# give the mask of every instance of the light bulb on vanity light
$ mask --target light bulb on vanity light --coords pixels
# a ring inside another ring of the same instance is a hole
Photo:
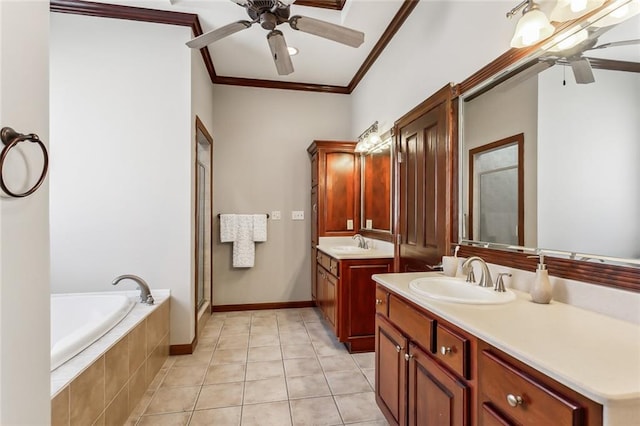
[[[552,11],[550,16],[550,20],[556,22],[563,22],[579,18],[587,13],[592,11],[604,4],[605,0],[558,0],[558,3]]]
[[[513,48],[520,48],[533,45],[549,37],[555,32],[555,28],[552,26],[544,13],[540,11],[537,4],[531,0],[528,0],[524,6],[523,13],[516,26],[515,32],[510,44]]]

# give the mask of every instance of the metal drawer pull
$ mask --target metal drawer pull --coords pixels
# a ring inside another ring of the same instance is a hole
[[[0,139],[5,146],[0,153],[0,186],[5,193],[11,197],[18,198],[25,197],[35,192],[43,183],[48,170],[48,153],[44,144],[37,135],[33,133],[29,134],[21,134],[9,127],[4,127],[0,132]],[[43,168],[36,184],[24,193],[14,193],[7,187],[4,181],[3,172],[4,164],[10,150],[22,141],[28,141],[37,144],[42,151],[43,157]]]
[[[381,305],[385,302],[381,299],[376,299],[376,305]]]
[[[440,351],[442,355],[446,355],[452,353],[452,349],[453,348],[449,347],[442,346]]]
[[[522,397],[518,395],[508,394],[507,396],[507,400],[508,404],[512,407],[516,407],[520,405],[523,405],[523,401]]]
[[[415,356],[412,354],[408,354],[407,352],[404,356],[406,361],[408,361]]]

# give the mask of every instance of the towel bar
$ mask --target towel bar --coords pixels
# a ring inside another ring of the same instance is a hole
[[[266,215],[267,219],[271,216],[267,213]],[[221,214],[220,212],[218,215],[217,213],[217,217],[220,218]]]

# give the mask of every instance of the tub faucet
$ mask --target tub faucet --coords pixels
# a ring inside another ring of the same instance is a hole
[[[154,299],[151,294],[148,284],[140,277],[136,275],[130,274],[127,274],[116,277],[112,282],[112,285],[116,285],[122,280],[126,279],[130,279],[136,282],[140,291],[140,302],[150,305],[154,305]]]
[[[351,238],[353,239],[357,239],[358,241],[358,246],[359,248],[368,249],[368,244],[367,242],[362,235],[358,234],[356,234]]]
[[[473,274],[473,269],[471,264],[475,261],[478,261],[481,265],[481,269],[482,273],[478,285],[481,287],[493,287],[493,283],[490,271],[485,261],[481,258],[477,256],[472,256],[465,260],[465,261],[462,265],[462,271],[467,274],[467,282],[472,282],[476,280]]]

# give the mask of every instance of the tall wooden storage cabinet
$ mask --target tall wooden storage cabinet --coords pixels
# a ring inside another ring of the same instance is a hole
[[[340,141],[315,141],[307,148],[311,161],[311,240],[312,266],[312,299],[317,300],[317,271],[316,266],[317,252],[316,248],[320,236],[352,236],[360,229],[360,169],[358,156],[355,152],[356,142]]]

